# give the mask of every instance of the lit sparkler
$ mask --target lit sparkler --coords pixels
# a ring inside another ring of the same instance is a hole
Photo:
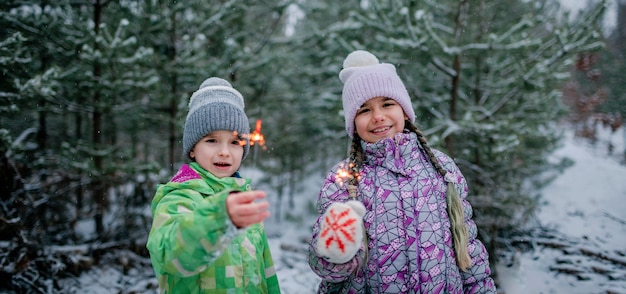
[[[337,169],[335,177],[335,182],[339,184],[341,186],[345,183],[349,182],[350,179],[356,176],[357,180],[359,179],[359,174],[355,167],[354,163],[350,162],[346,168],[344,163],[342,163],[338,169]]]
[[[256,126],[254,132],[251,133],[249,137],[250,143],[250,145],[254,145],[256,144],[263,147],[264,151],[266,149],[265,144],[264,135],[261,133],[262,121],[259,117],[256,122]]]

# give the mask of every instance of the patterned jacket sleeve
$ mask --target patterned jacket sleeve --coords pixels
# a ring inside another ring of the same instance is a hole
[[[473,210],[471,205],[467,198],[469,189],[466,180],[460,170],[450,157],[438,151],[437,156],[446,170],[453,175],[455,182],[455,186],[462,200],[465,222],[468,232],[469,239],[468,246],[468,251],[473,265],[465,272],[461,271],[461,275],[463,280],[463,284],[464,292],[468,294],[473,293],[496,293],[495,283],[491,277],[491,272],[489,262],[488,253],[483,243],[477,238],[478,232],[476,223],[472,220]]]
[[[185,277],[192,276],[202,271],[219,257],[225,248],[239,232],[229,219],[225,204],[229,191],[223,191],[205,199],[199,192],[189,189],[177,189],[166,194],[158,203],[154,209],[154,219],[147,245],[152,262],[160,265],[161,271],[172,275]]]
[[[359,251],[351,260],[343,264],[330,263],[316,253],[316,246],[320,231],[320,223],[323,215],[328,207],[334,202],[344,202],[349,198],[347,189],[344,180],[337,178],[336,173],[337,167],[336,165],[326,177],[318,197],[317,206],[318,217],[313,226],[313,234],[309,244],[309,250],[308,261],[311,268],[323,280],[322,284],[335,283],[341,282],[347,279],[359,266],[363,262],[364,252],[362,248]]]

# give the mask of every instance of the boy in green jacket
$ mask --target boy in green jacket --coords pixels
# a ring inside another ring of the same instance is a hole
[[[250,129],[248,119],[244,111],[244,101],[242,95],[225,80],[213,77],[205,80],[197,91],[191,96],[183,134],[183,152],[192,162],[183,165],[168,183],[159,185],[151,206],[153,221],[147,244],[152,264],[157,277],[161,293],[281,293],[262,221],[269,216],[268,205],[265,192],[250,190],[250,180],[239,177],[238,170],[249,149],[248,137]]]

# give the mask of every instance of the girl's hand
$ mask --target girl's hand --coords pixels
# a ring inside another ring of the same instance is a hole
[[[332,203],[322,217],[321,227],[316,246],[318,255],[330,262],[340,264],[350,261],[357,253],[363,244],[363,218],[366,209],[360,201],[351,200],[344,203],[338,202]]]
[[[264,191],[256,190],[251,191],[237,192],[231,193],[226,199],[226,205],[228,214],[233,224],[238,228],[244,228],[253,224],[262,222],[265,219],[270,216],[269,207],[269,203],[265,200],[266,194]]]

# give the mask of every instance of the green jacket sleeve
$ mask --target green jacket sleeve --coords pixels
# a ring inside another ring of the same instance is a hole
[[[154,219],[147,245],[153,264],[158,271],[172,275],[186,277],[195,275],[202,271],[222,254],[239,230],[233,225],[228,216],[225,202],[226,198],[231,191],[227,190],[205,198],[202,194],[191,189],[176,189],[164,195],[153,210]]]
[[[263,228],[262,232],[262,236],[264,244],[264,249],[263,256],[265,268],[264,271],[266,282],[268,289],[268,293],[280,293],[278,278],[276,274],[276,271],[271,253],[265,230]]]

